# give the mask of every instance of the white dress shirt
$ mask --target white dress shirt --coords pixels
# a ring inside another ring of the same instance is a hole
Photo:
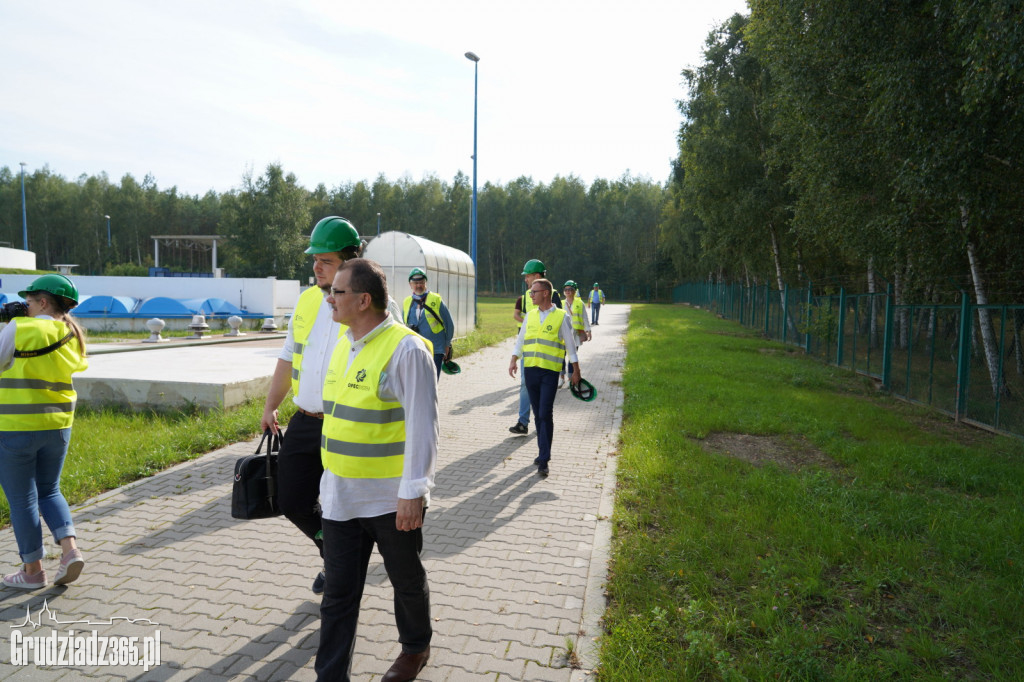
[[[356,518],[372,518],[397,511],[398,499],[424,498],[424,507],[429,506],[429,492],[433,488],[439,430],[438,419],[436,370],[433,357],[419,336],[409,335],[402,339],[382,374],[379,386],[379,399],[399,402],[404,409],[406,434],[403,473],[401,478],[371,479],[352,479],[340,477],[325,468],[320,487],[320,499],[323,518],[335,521],[344,521]],[[346,332],[351,348],[347,358],[335,356],[338,372],[345,372],[367,343],[393,324],[400,324],[390,313],[384,321],[359,340],[353,341],[350,330]]]
[[[308,412],[318,413],[323,411],[323,399],[322,388],[331,357],[339,336],[340,323],[334,322],[332,318],[332,311],[324,296],[303,350],[302,369],[299,378],[298,394],[292,397],[296,406]],[[291,324],[287,333],[285,343],[279,356],[281,360],[292,363],[295,343]]]
[[[559,330],[559,338],[565,344],[567,362],[578,363],[577,347],[571,321],[571,310],[566,312]],[[523,359],[523,347],[527,326],[527,321],[525,317],[514,346],[513,354],[519,359]],[[553,306],[547,310],[542,311],[538,308],[534,309],[540,314],[540,321],[543,322],[551,312],[559,309]],[[528,314],[534,313],[533,308]]]

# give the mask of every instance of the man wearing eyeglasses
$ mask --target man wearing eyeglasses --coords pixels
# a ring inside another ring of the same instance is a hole
[[[381,682],[401,682],[414,679],[429,659],[432,633],[427,577],[419,556],[423,545],[422,528],[435,473],[438,432],[437,381],[431,344],[389,313],[386,275],[376,262],[356,258],[341,265],[326,301],[331,306],[334,320],[348,328],[335,347],[323,388],[324,425],[321,452],[325,468],[320,487],[325,565],[328,577],[322,601],[320,640],[314,667],[319,681],[348,681],[361,600],[369,559],[376,544],[394,592],[395,616],[402,651]]]
[[[581,378],[576,345],[570,316],[563,310],[554,306],[552,302],[553,285],[548,279],[540,278],[533,281],[527,293],[534,305],[527,314],[519,333],[509,367],[509,375],[515,380],[519,364],[519,358],[523,358],[523,380],[526,386],[534,417],[539,453],[535,460],[540,476],[548,476],[553,434],[553,406],[558,387],[559,376],[563,361],[567,359],[573,364],[572,383],[577,385]]]
[[[525,383],[525,372],[520,387],[518,418],[516,423],[508,429],[512,434],[523,435],[528,434],[528,428],[530,409],[530,402]],[[525,263],[522,273],[527,291],[537,279],[546,278],[546,269],[542,261],[535,259],[530,259]],[[522,325],[525,316],[535,306],[528,293],[517,299],[513,318]],[[558,292],[552,292],[552,302],[558,309],[562,307]]]
[[[323,471],[320,453],[321,432],[323,423],[323,381],[335,344],[345,328],[332,320],[332,311],[324,299],[341,264],[361,254],[363,243],[352,222],[337,216],[327,216],[314,226],[306,253],[312,255],[316,285],[302,292],[296,302],[286,338],[269,387],[261,420],[261,430],[279,433],[278,408],[290,391],[297,410],[288,422],[278,457],[278,503],[284,515],[315,544],[322,558],[321,519],[317,506],[320,482]],[[321,569],[313,582],[312,590],[316,595],[323,592],[326,575]]]

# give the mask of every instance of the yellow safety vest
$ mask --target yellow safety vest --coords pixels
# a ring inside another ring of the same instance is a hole
[[[407,336],[417,334],[403,325],[392,324],[364,346],[349,367],[345,369],[351,349],[348,337],[343,337],[336,346],[324,383],[324,421],[321,442],[321,455],[323,466],[339,477],[354,479],[366,478],[377,479],[402,477],[404,467],[405,433],[405,412],[400,403],[382,400],[379,396],[381,379],[399,343]]]
[[[300,295],[290,323],[293,339],[292,371],[291,378],[291,389],[293,396],[298,396],[303,354],[310,334],[324,300],[324,293],[317,287],[311,287]],[[346,325],[340,325],[339,332],[339,339],[344,335],[347,329]]]
[[[73,338],[58,349],[35,357],[15,357],[13,365],[0,376],[0,431],[34,431],[70,428],[73,422],[77,396],[70,376],[89,367],[77,339]],[[68,325],[60,321],[25,317],[17,319],[15,330],[15,347],[17,351],[30,351],[45,348],[59,341],[69,333]]]
[[[584,306],[582,301],[579,296],[576,296],[571,307],[572,316],[571,320],[573,329],[580,331],[584,331],[584,320],[583,316]]]
[[[427,317],[431,331],[435,334],[439,334],[444,331],[444,327],[441,321],[441,305],[442,301],[441,296],[433,292],[426,293],[425,306],[431,309],[435,314],[425,311],[423,314]],[[405,298],[403,305],[403,323],[408,323],[410,309],[414,298],[410,296]]]
[[[559,372],[566,352],[564,343],[559,336],[559,331],[566,313],[561,309],[556,308],[549,313],[545,320],[541,322],[539,309],[534,308],[526,317],[526,329],[523,347],[523,357],[524,367],[538,367]]]

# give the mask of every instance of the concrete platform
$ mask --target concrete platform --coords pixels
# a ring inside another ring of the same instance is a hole
[[[252,397],[265,396],[284,338],[283,333],[226,339],[222,336],[199,340],[176,339],[165,344],[129,343],[98,343],[89,346],[89,369],[75,376],[74,381],[80,404],[94,406],[111,404],[139,409],[172,409],[192,405],[207,409],[236,406]]]

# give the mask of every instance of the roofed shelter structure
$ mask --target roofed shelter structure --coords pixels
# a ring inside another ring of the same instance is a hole
[[[215,278],[224,275],[217,265],[217,246],[218,240],[225,240],[226,236],[216,235],[152,235],[154,246],[154,267],[159,267],[159,247],[161,243],[165,246],[194,250],[202,252],[212,251],[212,272]]]

